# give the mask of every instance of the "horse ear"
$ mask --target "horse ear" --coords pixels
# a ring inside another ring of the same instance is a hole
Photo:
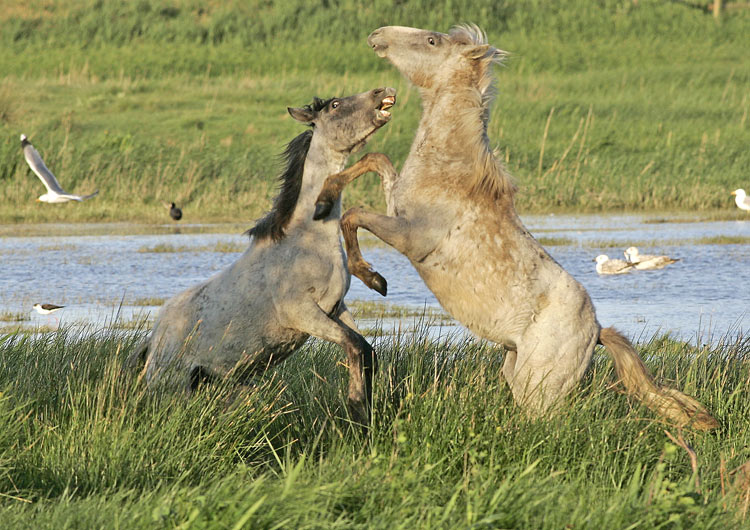
[[[313,121],[315,117],[315,112],[309,109],[303,108],[294,108],[288,107],[288,111],[291,116],[296,120],[305,123],[309,123]]]
[[[464,56],[470,59],[478,59],[486,56],[492,47],[488,44],[481,44],[468,47],[463,51]]]

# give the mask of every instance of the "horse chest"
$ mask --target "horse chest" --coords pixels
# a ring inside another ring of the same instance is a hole
[[[346,263],[346,257],[338,239],[332,241],[312,241],[303,247],[310,250],[297,254],[285,280],[293,279],[294,289],[299,292],[304,292],[306,296],[310,296],[325,312],[330,312],[342,300],[349,288],[350,276]]]

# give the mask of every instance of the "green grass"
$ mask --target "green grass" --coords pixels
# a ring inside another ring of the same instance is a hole
[[[356,318],[378,319],[389,318],[407,319],[411,317],[418,317],[422,319],[435,320],[446,320],[452,318],[442,310],[425,307],[409,307],[396,304],[364,300],[352,300],[347,302],[347,306]]]
[[[631,240],[626,243],[621,240],[591,240],[579,242],[569,238],[541,237],[536,239],[544,246],[562,246],[579,245],[589,248],[625,248],[625,245],[639,247],[651,247],[655,246],[655,240]],[[696,238],[674,239],[666,239],[658,241],[658,246],[714,245],[750,244],[750,237],[746,236],[720,235]]]
[[[697,239],[696,244],[715,245],[744,244],[750,244],[750,237],[746,236],[732,236],[721,235],[717,236],[709,236]]]
[[[208,252],[231,253],[237,253],[247,251],[247,245],[243,245],[230,243],[219,242],[212,246],[208,245],[202,246],[177,246],[169,244],[159,244],[152,246],[144,246],[139,248],[137,252],[144,253],[172,253],[195,252]]]
[[[577,244],[576,241],[571,238],[565,237],[552,237],[542,236],[536,238],[539,243],[545,247],[550,246],[568,246]]]
[[[728,472],[750,460],[750,397],[748,393],[750,343],[746,337],[728,337],[699,348],[661,336],[640,347],[654,375],[698,397],[720,419],[722,429],[712,434],[682,433],[697,454],[698,476],[694,476],[687,453],[667,439],[664,429],[678,437],[678,431],[617,390],[609,357],[597,353],[592,370],[556,418],[530,421],[519,412],[500,376],[502,350],[471,341],[437,344],[419,333],[376,341],[381,366],[375,382],[374,422],[368,434],[348,423],[345,402],[346,370],[341,349],[316,341],[262,378],[255,389],[243,393],[229,387],[207,387],[190,397],[146,390],[135,374],[120,367],[142,336],[112,329],[93,334],[66,329],[39,337],[20,334],[0,337],[0,525],[4,528],[479,528],[739,528],[744,491]]]
[[[490,41],[512,53],[505,67],[498,70],[500,93],[492,113],[488,134],[519,183],[518,207],[523,212],[643,210],[717,211],[734,209],[730,191],[747,184],[750,100],[746,88],[750,82],[750,10],[728,11],[719,23],[709,15],[682,2],[602,0],[593,4],[582,0],[509,2],[456,0],[442,3],[379,0],[364,7],[350,0],[332,3],[296,1],[204,2],[189,0],[120,3],[109,0],[0,2],[0,40],[6,53],[0,55],[0,223],[40,223],[94,221],[170,222],[161,200],[175,201],[184,208],[184,221],[249,222],[267,210],[277,187],[278,153],[302,128],[286,115],[286,107],[308,103],[313,96],[342,95],[389,84],[400,91],[393,120],[371,140],[369,149],[385,152],[400,166],[406,156],[421,110],[418,95],[387,62],[379,60],[366,46],[367,33],[378,26],[395,23],[446,30],[456,22],[473,21],[488,31]],[[34,202],[42,186],[22,161],[17,135],[27,133],[66,188],[77,193],[100,188],[100,196],[83,204],[43,205]],[[368,175],[347,191],[346,203],[383,208],[378,180]]]
[[[163,305],[166,299],[157,297],[147,297],[145,298],[138,298],[132,301],[127,305],[140,306],[159,306]]]
[[[23,312],[4,311],[0,311],[0,322],[16,322],[27,321],[31,319],[29,313]]]

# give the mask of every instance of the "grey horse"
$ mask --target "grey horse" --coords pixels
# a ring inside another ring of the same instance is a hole
[[[627,390],[655,411],[675,421],[705,430],[719,425],[698,401],[676,390],[656,385],[630,342],[613,328],[601,329],[587,291],[548,254],[523,225],[514,208],[515,185],[489,146],[487,126],[495,93],[492,66],[506,54],[487,43],[484,33],[475,26],[459,26],[446,34],[413,28],[390,26],[374,30],[367,42],[380,57],[386,58],[421,92],[423,115],[407,158],[399,175],[385,155],[370,155],[345,171],[330,177],[317,201],[315,216],[324,218],[346,183],[369,170],[381,174],[388,215],[381,215],[355,208],[344,213],[342,225],[351,273],[385,296],[387,283],[360,255],[356,233],[361,226],[406,255],[444,308],[477,335],[504,346],[507,352],[502,371],[516,401],[535,416],[558,407],[561,398],[577,385],[589,365],[597,343],[603,344],[614,357],[616,369]]]
[[[286,168],[281,177],[281,189],[270,212],[248,231],[251,238],[249,247],[236,262],[212,278],[173,297],[163,306],[146,345],[138,354],[145,363],[143,374],[149,384],[160,378],[192,390],[203,380],[232,377],[242,384],[269,366],[286,358],[301,346],[311,335],[340,345],[346,352],[350,377],[348,395],[352,418],[360,422],[367,422],[371,398],[374,355],[371,347],[359,332],[344,302],[351,280],[340,238],[340,200],[321,223],[312,221],[315,200],[327,176],[343,169],[350,154],[363,146],[371,135],[390,120],[389,108],[395,103],[395,89],[380,88],[349,97],[315,101],[309,106],[287,109],[293,118],[312,127],[289,142],[285,154]]]

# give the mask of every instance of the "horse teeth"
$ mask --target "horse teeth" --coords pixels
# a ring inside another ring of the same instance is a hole
[[[381,108],[383,110],[387,109],[391,107],[395,104],[395,97],[393,96],[388,96],[382,100],[380,109]]]
[[[380,116],[385,118],[391,116],[391,113],[383,109],[380,109],[379,112]]]

